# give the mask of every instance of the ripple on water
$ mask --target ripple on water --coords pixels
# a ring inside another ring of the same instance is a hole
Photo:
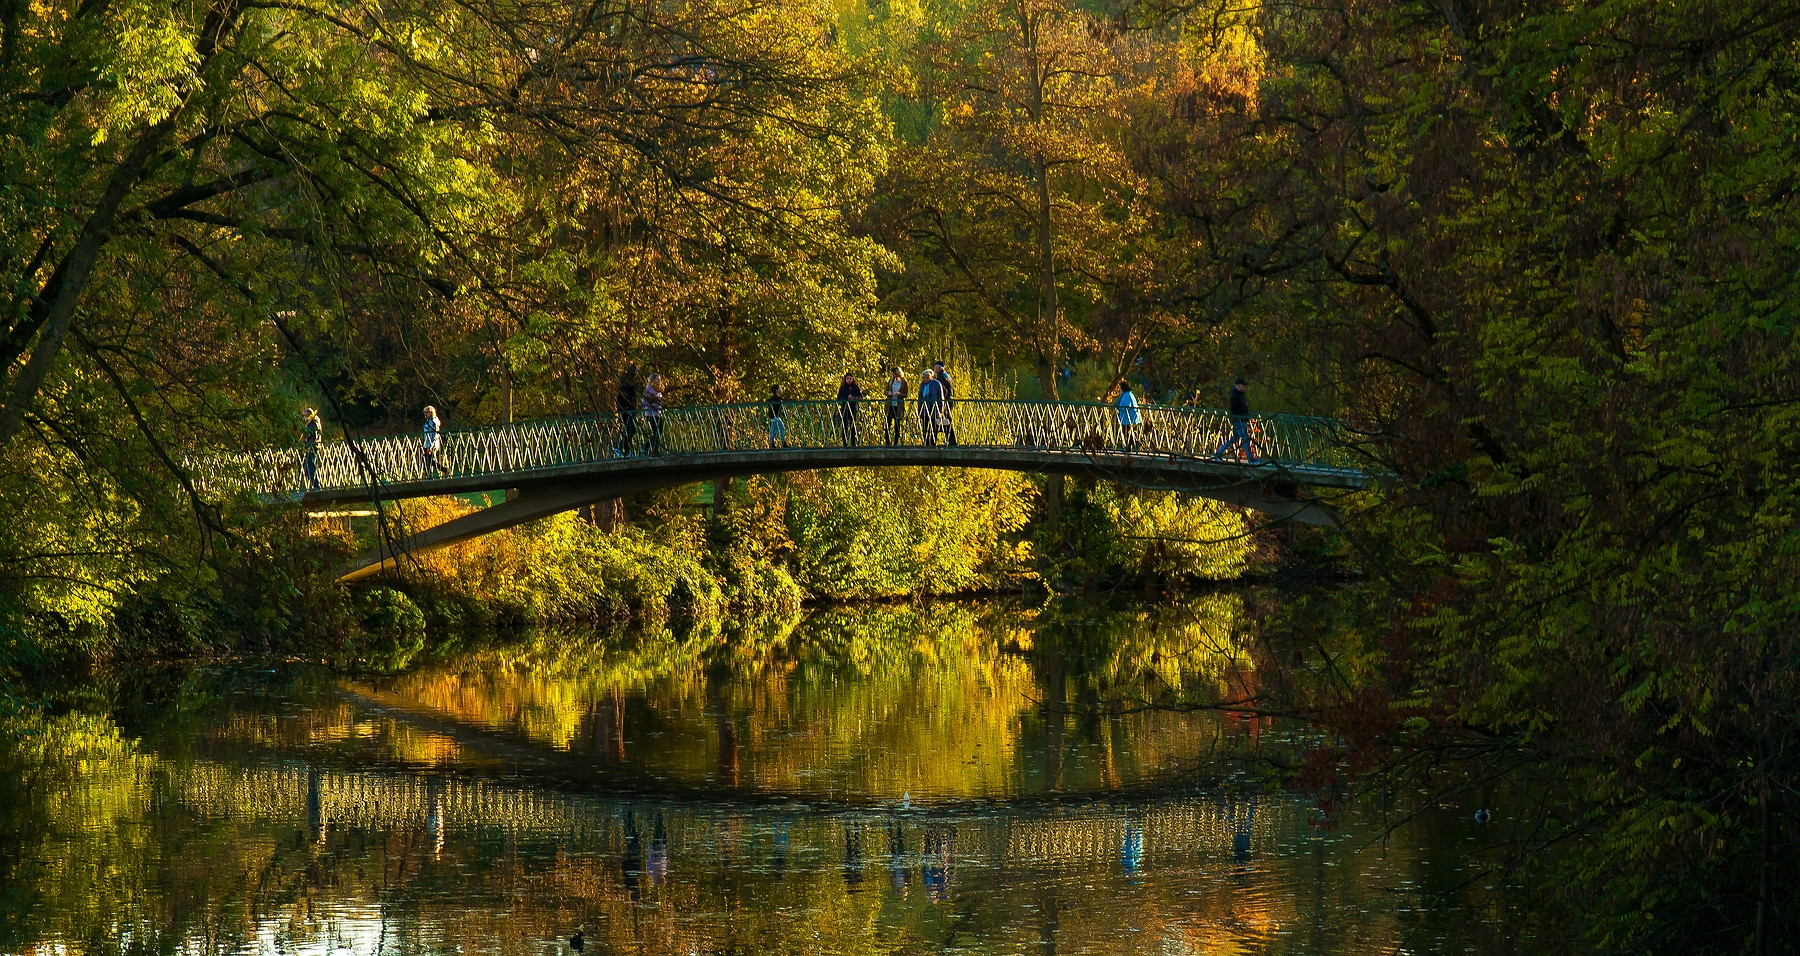
[[[1441,873],[1404,833],[1377,845],[1353,817],[1325,830],[1312,804],[1288,795],[1169,787],[1172,772],[1222,749],[1273,746],[1280,728],[1197,714],[1080,717],[1040,706],[1070,674],[1067,662],[970,646],[966,653],[896,654],[864,669],[678,667],[623,680],[606,660],[471,660],[373,683],[321,673],[235,675],[237,690],[197,709],[145,721],[136,755],[91,758],[30,825],[38,836],[22,853],[24,915],[0,926],[0,948],[57,952],[100,938],[183,952],[375,953],[402,950],[545,954],[583,925],[591,952],[1015,952],[1046,947],[1085,953],[1365,952],[1395,946]]]

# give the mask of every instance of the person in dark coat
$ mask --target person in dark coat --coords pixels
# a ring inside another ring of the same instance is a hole
[[[904,405],[908,392],[907,382],[898,367],[893,367],[886,391],[886,413],[885,436],[886,444],[891,446],[900,444],[901,424],[903,417]]]
[[[662,455],[664,450],[662,445],[665,401],[662,383],[662,377],[658,374],[653,374],[649,377],[640,399],[640,411],[648,426],[646,450],[649,455]]]
[[[307,406],[302,412],[303,422],[302,444],[304,476],[310,490],[319,490],[321,486],[317,476],[317,459],[322,446],[322,423],[316,410]]]
[[[771,448],[775,448],[778,441],[783,448],[788,447],[787,430],[785,419],[784,399],[779,385],[772,385],[767,402],[767,411],[769,418],[769,439]]]
[[[944,394],[942,386],[937,380],[934,370],[928,368],[922,372],[917,404],[922,432],[922,444],[928,447],[935,447],[940,429],[940,421],[948,421],[944,416]]]
[[[954,447],[958,444],[953,421],[953,410],[955,398],[954,381],[945,369],[943,361],[933,363],[933,370],[942,392],[941,430],[947,445]]]
[[[632,454],[636,431],[639,400],[636,364],[632,363],[627,365],[620,378],[617,391],[616,406],[619,422],[619,433],[620,439],[617,449],[619,455],[628,457]]]
[[[1251,440],[1249,429],[1251,414],[1248,406],[1246,393],[1247,385],[1244,379],[1238,378],[1230,394],[1229,407],[1232,433],[1230,437],[1215,450],[1213,457],[1223,458],[1227,450],[1235,448],[1241,450],[1248,464],[1256,464],[1258,460],[1256,450]]]
[[[858,404],[863,398],[863,393],[853,374],[847,373],[843,378],[837,394],[839,423],[842,443],[845,447],[856,447],[859,443],[859,432],[857,416]]]

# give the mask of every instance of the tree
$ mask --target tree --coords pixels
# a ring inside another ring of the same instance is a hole
[[[896,14],[887,25],[890,42],[901,46],[897,112],[929,111],[930,120],[898,154],[875,217],[880,233],[907,251],[907,270],[896,282],[889,301],[979,349],[1030,361],[1042,396],[1058,398],[1058,370],[1070,352],[1095,348],[1103,313],[1129,294],[1142,219],[1138,181],[1126,162],[1119,136],[1135,69],[1154,54],[1126,41],[1111,24],[1064,0],[1011,0],[992,4],[928,4],[908,18]],[[1060,479],[1048,481],[1044,503],[1049,526],[1060,527],[1063,495]],[[1122,368],[1140,340],[1130,328],[1107,343]]]
[[[1554,866],[1556,887],[1582,886],[1583,909],[1546,904],[1607,949],[1766,952],[1796,928],[1793,728],[1800,725],[1792,576],[1800,533],[1795,416],[1796,229],[1793,5],[1721,7],[1628,2],[1592,7],[1396,3],[1337,5],[1264,4],[1253,21],[1268,65],[1230,157],[1260,156],[1261,168],[1220,168],[1239,191],[1234,215],[1204,217],[1240,282],[1265,298],[1250,314],[1284,318],[1271,332],[1296,354],[1318,341],[1331,360],[1315,374],[1375,436],[1370,453],[1399,480],[1354,514],[1346,530],[1379,582],[1360,618],[1368,664],[1355,706],[1320,712],[1347,732],[1339,769],[1436,766],[1466,756],[1452,787],[1507,777],[1543,796],[1516,864]]]
[[[92,537],[61,531],[8,557],[8,568],[99,550],[132,566],[183,564],[165,533],[181,525],[166,492],[172,475],[212,541],[230,525],[187,477],[183,456],[211,448],[256,447],[291,432],[297,391],[328,400],[332,417],[351,429],[382,420],[441,388],[480,409],[483,382],[579,385],[570,369],[600,340],[616,351],[690,341],[674,317],[716,313],[725,283],[758,279],[748,307],[774,331],[788,330],[786,357],[824,328],[849,327],[835,344],[859,340],[865,318],[876,328],[871,271],[882,250],[837,228],[840,210],[879,168],[881,127],[851,87],[852,71],[828,44],[827,8],[809,3],[572,4],[553,0],[468,4],[217,0],[211,3],[89,3],[7,4],[0,20],[0,179],[7,183],[0,253],[9,293],[0,321],[0,496],[29,515],[38,500],[65,500],[79,482],[118,502],[102,525],[126,536],[102,547]],[[130,595],[130,580],[101,576],[82,582],[96,594]],[[39,595],[21,605],[51,613],[66,600]],[[31,592],[36,571],[9,582]],[[91,501],[61,512],[75,522]]]

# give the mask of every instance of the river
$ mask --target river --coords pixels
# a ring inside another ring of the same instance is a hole
[[[1307,731],[1244,714],[1143,709],[1139,702],[1247,690],[1259,679],[1243,645],[1255,623],[1242,595],[1226,594],[1152,610],[1100,611],[1078,621],[1002,604],[832,610],[792,620],[614,635],[544,635],[453,656],[395,677],[357,677],[306,664],[213,664],[108,670],[34,687],[53,717],[9,715],[0,790],[0,953],[566,953],[578,928],[588,953],[1356,953],[1530,947],[1487,928],[1478,860],[1502,831],[1473,821],[1468,805],[1436,808],[1387,833],[1396,812],[1365,799],[1344,805],[1268,785],[1267,768],[1304,752]]]

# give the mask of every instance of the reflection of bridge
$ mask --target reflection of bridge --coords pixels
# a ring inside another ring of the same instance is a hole
[[[1174,856],[1196,855],[1223,858],[1263,849],[1297,828],[1300,805],[1290,799],[1198,797],[1158,800],[1127,807],[1100,803],[1066,803],[1038,808],[1025,803],[998,815],[990,803],[925,810],[850,809],[832,813],[777,806],[673,805],[529,788],[460,777],[428,778],[397,773],[343,772],[291,766],[246,769],[205,762],[171,768],[172,797],[201,815],[293,825],[320,839],[338,829],[423,832],[437,845],[502,833],[514,839],[550,841],[564,847],[617,848],[627,839],[627,813],[661,813],[670,853],[712,855],[737,841],[746,824],[786,828],[792,820],[794,848],[832,849],[844,830],[864,831],[891,826],[953,835],[953,854],[963,861],[1042,868],[1077,867],[1118,861],[1127,850],[1142,864]]]
[[[762,404],[673,408],[658,416],[593,416],[536,420],[447,433],[433,468],[417,435],[357,439],[325,445],[315,456],[319,489],[306,491],[301,452],[273,449],[235,459],[251,484],[265,496],[300,497],[307,504],[398,499],[510,488],[512,499],[413,536],[354,564],[345,578],[367,575],[391,564],[395,554],[446,545],[547,515],[630,494],[693,482],[751,474],[857,466],[973,467],[1103,477],[1151,487],[1176,488],[1308,523],[1330,523],[1332,514],[1312,497],[1313,489],[1366,489],[1372,480],[1346,426],[1332,419],[1287,415],[1256,416],[1248,422],[1257,461],[1212,455],[1232,433],[1232,420],[1220,410],[1182,406],[1143,406],[1141,424],[1127,433],[1114,406],[1105,404],[967,400],[956,402],[943,428],[937,415],[920,415],[912,402],[890,423],[883,403],[785,402],[785,439],[773,448],[767,407]]]

